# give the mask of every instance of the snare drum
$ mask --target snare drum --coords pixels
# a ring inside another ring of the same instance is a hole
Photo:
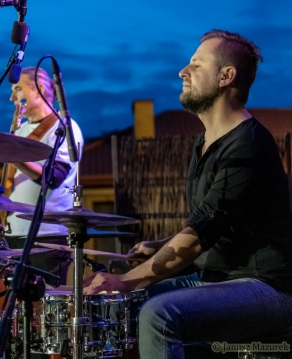
[[[129,352],[128,349],[132,349],[137,347],[136,318],[143,303],[147,298],[147,291],[143,289],[126,293],[87,295],[83,295],[83,316],[86,320],[82,326],[84,349],[84,357],[106,358],[112,358],[123,357],[124,353]],[[74,297],[71,291],[55,290],[47,290],[44,297],[39,301],[34,304],[34,308],[31,328],[31,351],[34,353],[57,354],[64,356],[72,352],[72,319],[74,316]]]
[[[84,315],[90,317],[90,330],[88,334],[85,338],[84,354],[91,356],[95,353],[99,353],[100,357],[122,357],[124,351],[128,349],[134,349],[137,345],[137,330],[136,319],[139,312],[140,308],[147,298],[148,294],[146,290],[142,289],[125,293],[110,294],[88,295],[84,296]]]

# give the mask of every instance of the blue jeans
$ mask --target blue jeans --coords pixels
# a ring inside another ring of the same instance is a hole
[[[256,279],[245,278],[216,283],[203,283],[195,273],[194,275],[179,277],[165,280],[148,288],[151,298],[147,300],[141,309],[138,317],[139,327],[139,347],[141,359],[185,359],[183,344],[191,342],[211,342],[250,343],[270,334],[279,332],[292,325],[292,295],[279,292],[269,285]]]

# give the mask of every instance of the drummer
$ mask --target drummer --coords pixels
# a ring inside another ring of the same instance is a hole
[[[15,133],[17,136],[26,137],[33,139],[53,147],[56,139],[55,133],[59,125],[59,120],[50,107],[56,99],[56,93],[54,81],[49,76],[45,70],[39,68],[37,74],[38,85],[43,95],[50,105],[49,107],[38,92],[34,82],[35,68],[31,67],[23,68],[23,69],[18,83],[12,85],[12,92],[10,99],[16,107],[20,105],[21,100],[25,99],[26,101],[23,117],[27,119]],[[73,203],[72,195],[66,192],[65,187],[73,187],[76,183],[77,162],[74,163],[70,162],[66,138],[58,149],[55,162],[53,166],[53,176],[46,197],[45,209],[48,211],[63,211],[73,207]],[[13,188],[10,197],[12,201],[35,205],[40,192],[43,168],[45,160],[40,161],[10,164],[13,171]],[[30,221],[15,217],[19,213],[8,213],[6,229],[11,229],[11,234],[5,236],[10,248],[23,248],[25,238],[19,238],[27,235],[30,227]],[[58,274],[59,270],[60,261],[65,261],[68,256],[68,252],[50,251],[39,254],[35,254],[30,257],[33,266]],[[45,224],[41,223],[38,235],[43,235],[51,233],[57,233],[66,231],[66,228],[60,225]],[[72,121],[72,125],[76,144],[80,143],[80,153],[82,153],[83,141],[83,137],[80,129],[76,122]],[[66,278],[68,266],[61,267],[61,284],[66,284]],[[57,243],[66,244],[66,236],[59,239],[50,242]],[[48,238],[43,240],[48,243]],[[42,241],[39,237],[38,242]]]
[[[271,134],[245,108],[251,86],[256,76],[258,62],[262,60],[258,47],[250,41],[237,34],[221,30],[213,30],[202,36],[200,45],[186,66],[178,73],[182,80],[181,104],[190,112],[198,115],[206,129],[196,140],[188,177],[188,188],[187,195],[190,208],[190,215],[184,229],[173,237],[162,241],[142,242],[131,250],[127,260],[140,265],[123,275],[100,273],[86,279],[84,283],[84,294],[95,294],[103,290],[129,291],[147,287],[151,297],[142,308],[139,314],[139,346],[141,359],[151,359],[161,356],[165,359],[184,358],[184,342],[212,342],[217,353],[223,343],[250,343],[258,340],[264,343],[280,343],[291,339],[292,305],[292,220],[291,216],[288,179],[284,171],[276,144]],[[178,276],[179,272],[195,260],[198,269],[190,275]]]

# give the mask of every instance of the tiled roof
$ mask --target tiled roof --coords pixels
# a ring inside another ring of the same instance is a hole
[[[186,111],[182,110],[168,110],[170,111],[165,111],[155,116],[155,125],[156,137],[166,136],[183,135],[196,135],[204,131],[204,127],[198,116],[192,114]]]
[[[273,136],[277,136],[282,135],[289,132],[292,133],[292,109],[248,109],[249,112],[259,121],[271,132]]]
[[[169,110],[161,113],[155,116],[155,123],[156,137],[180,135],[196,135],[204,131],[204,126],[197,116],[191,114],[183,110]],[[80,167],[80,175],[91,175],[108,174],[112,172],[111,143],[111,137],[109,136],[97,140],[85,146],[83,152],[83,156]],[[248,109],[248,111],[264,125],[269,129],[273,136],[281,136],[288,132],[292,132],[292,109]],[[123,130],[116,135],[119,137],[133,135],[133,127]]]
[[[161,113],[155,116],[156,137],[170,135],[170,136],[177,135],[196,135],[204,131],[204,127],[198,116],[189,113],[183,110],[169,110]],[[292,132],[292,109],[247,109],[252,115],[266,127],[267,127],[274,136],[278,136],[288,132]]]

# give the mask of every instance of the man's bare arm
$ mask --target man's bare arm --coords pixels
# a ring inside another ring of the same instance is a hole
[[[127,257],[127,263],[132,266],[135,267],[145,262],[157,252],[167,243],[175,236],[170,236],[172,237],[168,237],[161,240],[151,241],[143,241],[139,243],[138,243],[128,252]]]
[[[39,164],[34,162],[26,162],[22,163],[14,163],[10,165],[12,165],[17,169],[19,170],[32,179],[32,180],[36,180],[42,175],[42,171],[43,167]]]
[[[98,293],[101,291],[117,290],[121,292],[129,291],[143,288],[149,285],[170,277],[176,274],[186,267],[203,252],[197,235],[192,228],[188,227],[175,236],[167,243],[153,256],[148,260],[124,275],[116,275],[105,273],[99,273],[84,280],[84,293],[91,294]]]

